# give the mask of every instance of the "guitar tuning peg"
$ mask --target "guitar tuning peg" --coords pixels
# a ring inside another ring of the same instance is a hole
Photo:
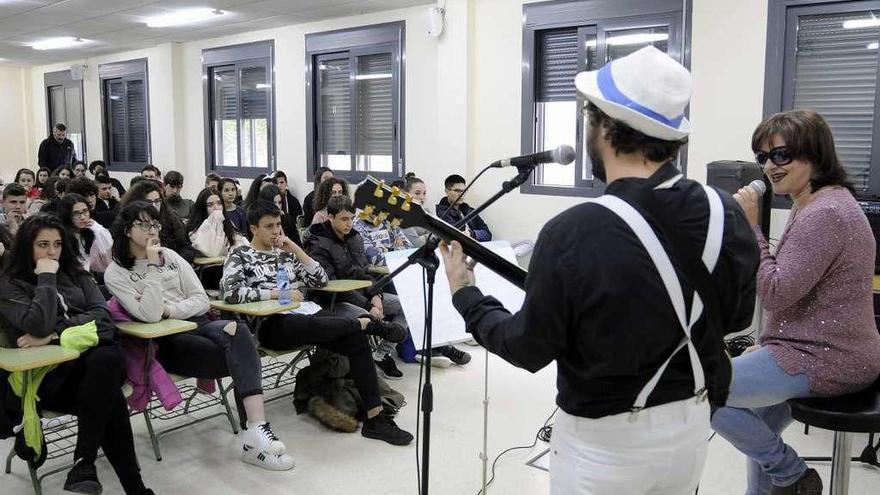
[[[410,194],[406,192],[404,196],[405,198],[404,202],[400,208],[404,211],[410,211],[411,207],[411,202],[412,198]]]
[[[396,186],[391,188],[391,194],[387,202],[391,205],[396,205],[398,202],[398,196],[400,193],[400,189]]]
[[[383,222],[388,218],[388,212],[383,211],[376,215],[376,221],[375,225],[377,226]]]
[[[390,222],[392,227],[396,229],[397,228],[399,228],[402,223],[402,219],[398,217],[394,217]]]
[[[368,221],[371,217],[372,215],[365,210],[363,210],[358,214],[358,218],[361,220]]]
[[[373,225],[373,226],[378,228],[381,224],[381,220],[379,215],[375,216],[374,216],[371,221]]]
[[[383,190],[385,186],[385,181],[383,180],[378,183],[374,192],[374,196],[378,198],[383,198],[384,196],[384,192]]]

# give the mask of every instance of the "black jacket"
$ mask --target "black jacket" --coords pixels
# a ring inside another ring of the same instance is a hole
[[[357,231],[353,229],[346,235],[344,240],[339,238],[331,227],[330,220],[320,224],[312,225],[304,239],[306,251],[314,260],[321,264],[330,280],[341,279],[368,280],[372,279],[367,271],[368,261],[365,252],[363,239]],[[337,301],[350,303],[363,308],[370,309],[371,301],[364,291],[351,291],[338,294]]]
[[[450,208],[450,202],[445,196],[436,207],[436,213],[439,218],[454,226],[474,209],[466,203],[459,202],[455,208]],[[478,241],[492,241],[492,234],[486,223],[482,219],[478,214],[466,224],[474,234],[474,238]],[[463,226],[460,230],[464,230]]]
[[[538,238],[526,281],[526,295],[522,308],[512,315],[496,300],[472,286],[455,292],[452,302],[465,319],[468,331],[486,348],[519,367],[535,373],[555,359],[558,365],[557,404],[569,414],[597,418],[629,411],[639,391],[678,345],[683,333],[658,272],[641,243],[625,222],[601,205],[585,203],[566,210],[545,225]],[[707,321],[706,311],[691,331],[706,377],[710,398],[715,405],[725,403],[731,375],[730,361],[723,347],[723,335],[749,327],[754,311],[756,270],[760,260],[755,237],[739,205],[727,194],[720,191],[724,208],[724,232],[719,260],[711,275],[707,275],[717,308]],[[682,286],[689,314],[695,282],[685,273],[694,261],[700,262],[709,219],[708,201],[701,184],[683,178],[670,189],[654,190],[654,186],[678,174],[673,165],[665,165],[649,179],[624,178],[609,184],[606,193],[619,197],[640,211],[655,231],[669,254]],[[693,397],[694,384],[687,351],[677,353],[648,400],[648,407]],[[710,307],[709,293],[700,295]]]
[[[292,217],[295,221],[298,216],[303,215],[303,210],[302,206],[297,198],[288,190],[285,195],[282,199],[282,211],[286,214]]]
[[[315,191],[311,191],[305,196],[303,203],[303,207],[304,225],[307,226],[311,225],[315,212],[313,205]]]
[[[119,201],[112,197],[106,201],[99,198],[96,199],[96,204],[93,212],[93,216],[96,221],[107,229],[111,228],[116,215],[116,209]]]
[[[55,138],[51,136],[41,142],[38,153],[38,165],[42,167],[47,167],[52,170],[64,165],[71,166],[76,160],[75,148],[71,140],[65,138],[60,144]]]

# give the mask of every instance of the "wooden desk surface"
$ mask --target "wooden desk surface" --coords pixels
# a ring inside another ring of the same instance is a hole
[[[880,292],[880,275],[874,275],[873,280],[873,290],[876,292]]]
[[[327,292],[345,292],[362,289],[372,286],[372,281],[366,280],[330,280],[326,286],[322,287],[308,287],[307,290],[315,290]]]
[[[386,275],[390,273],[390,271],[387,266],[370,266],[367,268],[367,272],[381,275]]]
[[[131,322],[118,323],[117,326],[122,334],[142,339],[152,339],[196,329],[198,325],[192,322],[182,320],[166,319],[155,323]]]
[[[223,264],[225,261],[225,257],[196,257],[193,261],[194,264],[200,266],[207,266]]]
[[[230,304],[220,300],[210,301],[211,308],[248,316],[263,317],[297,309],[301,304],[295,301],[285,305],[280,304],[278,300],[268,300],[248,303],[234,304]]]
[[[18,349],[0,348],[0,368],[10,372],[25,371],[46,366],[57,364],[77,359],[79,356],[79,352],[69,349],[65,349],[58,345],[48,345],[30,348]]]

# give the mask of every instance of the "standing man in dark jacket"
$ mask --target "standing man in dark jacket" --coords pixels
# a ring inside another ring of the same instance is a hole
[[[441,219],[453,225],[458,224],[464,217],[473,211],[472,207],[466,203],[462,202],[460,198],[466,186],[466,181],[462,176],[455,174],[446,178],[445,185],[446,197],[442,198],[436,209],[437,216]],[[478,214],[460,229],[464,231],[471,237],[479,241],[492,241],[492,234],[487,225]]]
[[[61,166],[71,166],[76,160],[76,151],[72,141],[66,138],[67,132],[66,126],[62,123],[56,123],[52,131],[52,135],[43,140],[40,145],[38,153],[38,165],[42,167],[46,167],[52,170]]]
[[[710,435],[710,404],[724,404],[731,379],[731,364],[724,350],[722,335],[746,328],[752,320],[755,298],[755,276],[759,260],[753,234],[744,213],[730,196],[682,177],[674,163],[680,146],[686,142],[691,126],[683,116],[691,93],[692,77],[684,67],[651,45],[593,71],[579,74],[575,84],[588,103],[589,132],[587,146],[594,176],[607,184],[606,195],[569,209],[547,223],[538,238],[526,281],[524,306],[512,316],[498,301],[474,287],[473,266],[457,242],[441,247],[454,303],[476,341],[514,365],[535,372],[555,360],[558,368],[558,413],[552,435],[551,493],[678,494],[693,493],[700,479]]]
[[[312,258],[320,263],[330,280],[341,279],[372,280],[367,270],[368,264],[363,238],[353,227],[355,209],[350,198],[346,196],[338,196],[330,199],[326,208],[331,219],[323,223],[312,225],[304,239],[307,252]],[[408,329],[407,323],[397,294],[387,293],[372,295],[366,289],[338,294],[335,311],[342,315],[356,318],[368,314],[376,320],[386,320]],[[373,357],[376,364],[388,379],[398,379],[403,376],[402,372],[398,369],[389,351],[394,347],[383,341],[374,350]]]

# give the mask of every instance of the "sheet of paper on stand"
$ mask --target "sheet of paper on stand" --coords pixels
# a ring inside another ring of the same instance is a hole
[[[437,270],[434,301],[433,336],[433,347],[467,341],[471,338],[465,331],[464,321],[452,304],[448,283],[442,258],[438,250],[437,255],[440,260],[440,266]],[[422,349],[424,336],[424,312],[422,274],[422,266],[414,265],[402,272],[394,281],[410,330],[416,349]],[[479,265],[475,268],[476,284],[484,294],[493,296],[503,303],[513,313],[521,307],[524,299],[524,291],[513,285],[483,266]],[[481,244],[512,263],[516,263],[516,256],[508,241],[490,241]],[[385,256],[388,267],[392,272],[401,266],[414,249],[387,252]]]

